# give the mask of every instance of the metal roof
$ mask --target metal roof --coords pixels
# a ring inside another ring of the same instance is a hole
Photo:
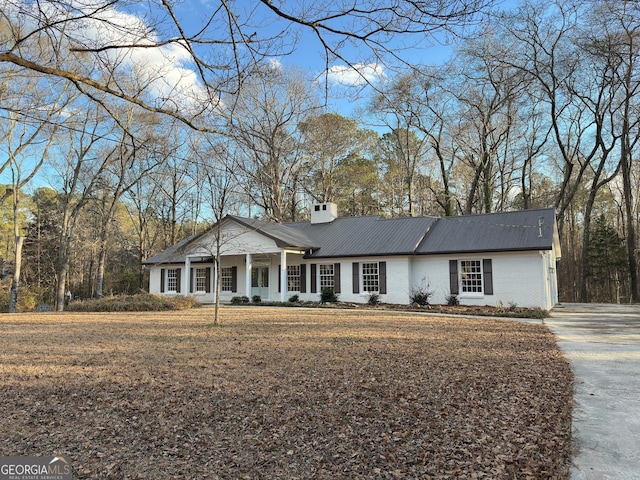
[[[283,224],[229,215],[222,222],[232,221],[274,240],[278,247],[305,250],[308,258],[327,258],[367,256],[462,253],[556,249],[556,255],[560,257],[558,235],[554,208],[452,217],[406,217],[386,219],[379,216],[341,217],[327,223],[300,222]],[[144,264],[179,263],[184,262],[188,245],[211,230],[187,238],[145,261]]]
[[[223,223],[231,221],[235,222],[247,228],[247,229],[256,231],[274,240],[277,246],[281,248],[289,248],[301,250],[307,250],[320,247],[317,243],[307,237],[304,233],[297,229],[281,224],[260,220],[228,215],[222,221]],[[182,263],[186,261],[187,246],[214,229],[216,225],[201,233],[193,235],[177,243],[143,262],[143,264],[159,264]]]
[[[252,230],[254,230],[274,240],[277,246],[283,248],[294,248],[304,250],[315,248],[319,248],[317,241],[308,236],[300,229],[291,226],[296,224],[280,224],[263,220],[252,219],[230,215],[224,219],[230,219]]]
[[[184,263],[186,259],[186,253],[183,248],[183,247],[201,237],[205,232],[196,234],[186,238],[171,246],[156,255],[149,258],[142,263],[145,265],[179,263]]]
[[[420,243],[428,229],[437,219],[433,217],[410,217],[387,219],[377,216],[364,216],[362,217],[340,217],[328,223],[319,223],[313,224],[306,222],[287,224],[293,228],[298,229],[307,236],[314,239],[320,247],[306,257],[315,258],[370,256],[412,254]]]
[[[451,253],[537,250],[549,250],[557,246],[554,242],[557,238],[557,229],[554,209],[531,210],[440,218],[420,245],[416,250],[415,254],[430,254]]]

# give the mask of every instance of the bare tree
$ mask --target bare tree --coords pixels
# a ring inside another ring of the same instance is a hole
[[[151,115],[132,106],[125,108],[124,117],[120,123],[126,125],[126,130],[121,131],[121,137],[113,151],[113,160],[107,164],[104,171],[102,185],[99,189],[102,196],[99,200],[101,207],[101,220],[99,238],[97,274],[96,283],[96,298],[103,298],[104,278],[108,245],[116,212],[121,203],[122,197],[139,183],[142,177],[149,175],[158,168],[159,162],[156,156],[151,162],[141,160],[137,153],[153,145],[153,141],[157,136],[149,126],[156,123],[153,119],[147,118]],[[138,127],[134,127],[133,123],[139,123]],[[135,135],[130,135],[135,129]]]
[[[202,151],[205,155],[200,156],[199,159],[205,179],[204,189],[206,193],[207,203],[213,215],[214,225],[212,231],[214,245],[203,244],[203,247],[210,251],[214,259],[216,280],[215,289],[214,325],[219,325],[220,321],[219,311],[222,282],[222,273],[221,258],[225,244],[228,240],[223,234],[222,224],[224,217],[233,210],[239,197],[240,188],[237,182],[237,177],[233,174],[232,169],[236,162],[233,158],[234,152],[228,143],[212,143],[210,138],[205,144],[209,146]]]
[[[112,134],[113,124],[106,123],[102,109],[96,107],[89,109],[83,115],[77,114],[72,125],[68,123],[67,142],[58,144],[59,154],[54,164],[63,183],[60,195],[61,222],[56,269],[56,286],[55,305],[56,311],[64,311],[65,295],[68,289],[67,283],[74,233],[80,213],[95,193],[102,180],[103,172],[114,159],[118,146],[108,140]]]
[[[422,103],[414,98],[416,87],[416,76],[410,75],[405,75],[397,78],[386,91],[375,96],[370,106],[370,110],[376,114],[390,129],[390,133],[384,135],[382,139],[382,146],[387,165],[398,173],[401,187],[400,214],[405,213],[413,217],[416,213],[416,198],[417,178],[425,169],[425,159],[430,146],[429,139],[421,130],[420,107]]]
[[[614,125],[619,107],[615,101],[618,88],[613,81],[618,67],[610,59],[599,55],[600,31],[590,31],[590,25],[581,25],[578,20],[589,6],[581,3],[558,2],[554,4],[530,6],[520,14],[524,16],[509,31],[520,43],[520,48],[511,56],[505,56],[506,60],[529,74],[548,105],[548,116],[560,161],[562,180],[556,202],[561,229],[565,214],[578,192],[588,179],[589,187],[584,206],[582,232],[582,249],[579,288],[581,301],[587,301],[588,295],[587,283],[591,218],[598,192],[617,176],[620,166],[615,164],[611,154],[619,139]],[[550,11],[556,15],[549,16]]]
[[[28,2],[24,0],[2,0],[0,18],[2,33],[0,48],[0,63],[8,63],[43,74],[67,80],[90,99],[109,110],[109,98],[119,98],[153,112],[161,112],[183,121],[191,127],[219,131],[212,113],[218,108],[223,95],[238,91],[255,67],[276,56],[286,55],[296,48],[298,39],[304,33],[314,39],[327,68],[337,59],[358,73],[362,60],[407,65],[402,56],[403,49],[435,41],[439,35],[454,34],[475,20],[479,12],[490,4],[492,0],[450,0],[431,2],[373,0],[362,4],[341,0],[301,1],[276,4],[270,0],[257,0],[250,2],[222,2],[215,4],[198,25],[188,26],[180,20],[180,3],[169,1],[137,5],[139,16],[130,15],[126,0],[107,2],[52,0],[41,2]],[[188,63],[193,69],[190,75],[178,82],[167,80],[167,71],[182,63]],[[90,71],[78,70],[75,65],[80,61],[97,66],[107,74],[98,80]],[[137,89],[122,81],[132,76],[148,78],[145,90]],[[163,58],[152,65],[143,65],[142,57],[151,51]]]
[[[308,173],[304,188],[316,202],[339,202],[341,193],[340,188],[340,178],[344,176],[344,167],[351,158],[365,155],[372,145],[373,132],[361,129],[357,121],[342,116],[334,113],[324,113],[301,123],[299,128],[301,136],[301,146],[304,156],[305,169]],[[358,179],[350,179],[356,183]]]
[[[592,147],[585,152],[583,141],[592,124],[584,119],[586,107],[583,103],[576,102],[570,88],[579,72],[579,54],[575,49],[572,37],[578,26],[578,13],[576,5],[570,2],[564,4],[557,2],[549,4],[535,3],[525,4],[515,17],[504,24],[516,47],[500,60],[511,66],[521,70],[530,77],[532,93],[538,96],[546,105],[546,116],[550,124],[552,138],[555,144],[556,154],[551,159],[558,158],[557,166],[560,170],[562,178],[555,203],[559,228],[562,235],[565,214],[581,184],[585,172],[589,167],[589,161],[598,151]]]
[[[193,166],[189,159],[191,152],[190,145],[191,141],[190,137],[191,133],[172,120],[160,122],[165,133],[158,131],[154,138],[154,145],[152,155],[158,167],[150,178],[157,184],[157,191],[160,195],[159,210],[164,231],[164,248],[174,244],[179,240],[191,232],[181,231],[181,227],[188,218],[194,206],[191,202],[194,189],[197,188],[196,181],[191,171]]]
[[[461,146],[460,157],[470,171],[471,177],[463,211],[468,214],[476,211],[491,212],[511,189],[511,174],[514,169],[506,153],[512,137],[516,137],[516,127],[518,123],[517,99],[525,90],[526,84],[522,72],[504,63],[498,58],[507,53],[509,47],[498,37],[490,31],[477,40],[468,42],[459,50],[457,59],[460,66],[454,82],[450,85],[459,105],[458,115],[463,126],[458,141]]]
[[[634,224],[634,205],[631,173],[636,151],[640,141],[640,116],[638,108],[640,104],[640,82],[636,79],[640,68],[640,9],[637,2],[622,1],[618,2],[608,2],[597,5],[591,20],[598,32],[606,32],[598,37],[597,47],[599,55],[607,58],[607,62],[611,64],[613,76],[612,81],[618,85],[617,93],[619,105],[617,110],[618,118],[616,128],[619,136],[620,162],[621,167],[628,268],[630,280],[630,296],[633,303],[640,303],[640,295],[638,277],[638,264],[636,254],[636,230]]]
[[[161,197],[159,184],[150,178],[153,174],[145,175],[136,175],[137,180],[130,189],[123,193],[124,205],[135,229],[137,244],[137,253],[139,262],[138,281],[138,287],[142,290],[145,286],[145,271],[143,263],[154,251],[158,251],[165,246],[159,247],[163,229],[160,220],[159,201]],[[142,150],[138,155],[138,161],[133,168],[143,170],[146,165],[155,164],[156,160],[147,150]]]
[[[10,292],[9,313],[16,313],[21,277],[23,236],[18,214],[21,204],[21,193],[30,183],[40,170],[48,156],[49,150],[56,136],[56,122],[63,114],[64,109],[71,100],[65,88],[42,88],[37,77],[30,72],[24,72],[16,68],[4,68],[0,89],[0,110],[6,115],[0,126],[0,151],[6,152],[6,158],[0,165],[0,174],[10,171],[12,188],[5,191],[4,198],[11,197],[13,202],[14,260],[14,271]]]
[[[308,83],[296,72],[286,71],[278,65],[274,64],[254,74],[254,78],[247,80],[239,93],[230,118],[229,130],[237,146],[236,164],[234,170],[247,188],[247,194],[255,205],[260,207],[266,217],[277,222],[281,222],[292,217],[291,212],[287,217],[287,205],[295,203],[301,175],[299,170],[305,165],[297,131],[300,125],[316,112],[317,104]]]

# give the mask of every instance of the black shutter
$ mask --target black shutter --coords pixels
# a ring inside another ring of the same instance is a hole
[[[337,293],[341,293],[341,281],[340,268],[341,264],[339,263],[335,263],[334,266],[334,292]]]
[[[183,270],[179,268],[177,269],[176,270],[176,292],[179,293],[181,292],[181,270]]]
[[[282,288],[282,276],[281,278],[282,271],[282,267],[280,264],[278,267],[278,293],[280,293]]]
[[[205,277],[206,277],[205,282],[205,289],[206,293],[210,293],[211,291],[211,267],[207,267]]]
[[[233,266],[232,269],[232,291],[233,293],[237,292],[237,276],[238,278],[237,271],[237,266]]]
[[[457,267],[459,262],[456,260],[450,260],[449,263],[450,288],[450,295],[459,295],[458,271]]]
[[[311,264],[311,293],[317,293],[317,282],[316,273],[317,265],[315,264]]]
[[[383,262],[379,262],[379,293],[382,294],[386,294],[387,292],[386,269],[386,261],[381,261]]]
[[[306,264],[301,264],[300,267],[300,292],[302,293],[306,293],[307,282],[306,275]]]
[[[194,268],[190,268],[190,279],[189,292],[192,293],[194,292],[195,276],[195,270]]]
[[[164,293],[165,289],[165,269],[161,269],[160,272],[160,277],[161,275],[160,282],[160,292],[163,293]]]
[[[352,265],[352,291],[355,295],[360,293],[359,284],[359,266],[358,262],[353,262]]]
[[[483,265],[484,287],[484,295],[493,295],[493,286],[492,263],[492,259],[483,259]]]

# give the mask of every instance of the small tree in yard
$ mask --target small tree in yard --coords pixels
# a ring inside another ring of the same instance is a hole
[[[237,183],[229,167],[233,153],[222,143],[214,144],[210,143],[206,149],[194,149],[196,153],[205,152],[201,159],[206,181],[206,186],[210,201],[210,206],[213,213],[215,222],[214,231],[215,244],[212,248],[211,253],[214,258],[215,266],[217,274],[216,283],[214,317],[214,325],[219,325],[219,314],[221,287],[221,271],[220,258],[223,245],[231,239],[223,237],[221,222],[233,205],[236,198]]]

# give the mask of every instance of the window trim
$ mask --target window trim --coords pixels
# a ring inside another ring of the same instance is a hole
[[[234,291],[233,288],[234,287],[233,282],[234,274],[233,270],[234,266],[228,266],[224,267],[220,267],[220,293],[231,293]],[[229,281],[229,285],[225,285],[225,281]],[[225,275],[226,272],[229,275]]]
[[[320,293],[325,288],[331,288],[335,292],[335,263],[324,263],[322,264],[318,264],[318,285]],[[326,269],[330,267],[330,273],[323,273],[323,269]],[[327,284],[323,285],[323,278],[325,281],[325,283],[330,283],[331,285]],[[330,282],[327,281],[330,280]]]
[[[380,280],[380,262],[376,261],[369,261],[365,262],[361,262],[360,271],[360,290],[363,294],[367,294],[374,293],[379,294],[381,285]],[[377,289],[369,289],[365,288],[365,276],[370,277],[368,279],[369,283],[375,282]],[[369,270],[371,265],[375,265],[375,273],[370,273]]]
[[[287,292],[301,292],[302,278],[301,272],[302,270],[300,263],[295,265],[287,265],[287,273],[286,277],[287,285]],[[295,280],[297,277],[297,289],[293,288],[292,290],[291,282],[296,283]],[[297,272],[293,272],[291,271],[297,269]]]
[[[493,259],[489,258],[483,258],[473,257],[453,260],[449,260],[449,272],[451,293],[457,295],[461,298],[481,298],[494,295],[493,266]],[[480,275],[481,291],[474,292],[472,291],[463,292],[463,262],[477,262],[479,265],[479,273],[471,273],[474,275]]]
[[[193,290],[194,288],[194,293],[199,294],[203,294],[207,293],[207,267],[194,267],[194,283]],[[199,289],[198,283],[198,279],[202,283]],[[198,276],[198,273],[201,273],[201,276]]]
[[[166,268],[166,286],[165,293],[178,293],[179,272],[179,268]],[[173,288],[172,289],[171,282],[172,278],[174,282]]]
[[[484,296],[484,276],[482,259],[476,258],[471,259],[460,259],[458,273],[460,289],[460,296],[468,298],[476,298]],[[465,288],[470,288],[473,290],[465,290]],[[477,267],[478,271],[474,271]],[[467,271],[464,270],[466,266]]]
[[[353,288],[352,290],[354,294],[365,295],[372,293],[383,295],[387,294],[387,260],[367,260],[369,261],[357,262],[352,262],[352,280]],[[365,285],[364,278],[365,273],[364,266],[368,264],[377,264],[377,277],[378,289],[374,291],[365,290],[364,283]]]

